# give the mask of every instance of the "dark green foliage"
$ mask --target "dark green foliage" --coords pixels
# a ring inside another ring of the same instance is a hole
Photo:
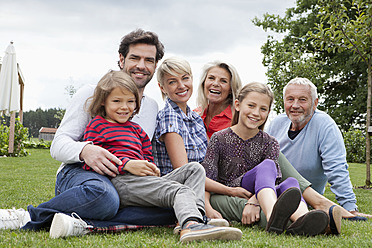
[[[351,126],[364,126],[366,117],[367,83],[367,65],[363,62],[357,59],[358,55],[349,50],[339,51],[335,53],[326,49],[320,50],[314,47],[314,38],[309,34],[318,32],[316,24],[320,22],[320,0],[297,0],[296,7],[288,8],[284,17],[269,14],[265,14],[262,19],[256,18],[253,21],[254,25],[262,27],[266,31],[272,31],[281,38],[276,38],[272,35],[268,35],[267,42],[260,48],[264,56],[263,63],[268,69],[267,74],[269,83],[275,94],[275,111],[282,112],[283,106],[282,95],[282,90],[285,84],[291,79],[295,77],[305,77],[311,80],[317,87],[321,99],[318,108],[327,112],[336,122],[343,131],[349,130]],[[348,15],[351,19],[355,18],[355,11],[349,6],[350,2],[343,0],[338,2],[343,3],[348,11]]]
[[[27,141],[28,137],[28,129],[26,128],[20,123],[19,118],[16,118],[15,124],[14,139],[14,152],[10,154],[8,151],[9,147],[9,127],[6,123],[6,122],[2,117],[0,127],[0,156],[4,156],[20,157],[27,156],[28,152],[25,147],[25,142]]]
[[[61,110],[62,109],[53,108],[45,110],[39,108],[34,111],[32,110],[25,112],[24,113],[23,118],[23,122],[24,126],[29,128],[29,132],[31,137],[38,137],[40,128],[43,127],[57,128],[59,125],[61,120],[55,117]]]
[[[365,149],[366,142],[366,138],[364,132],[360,130],[351,128],[349,131],[343,133],[344,141],[347,154],[347,161],[351,163],[365,163],[366,157],[366,147]]]

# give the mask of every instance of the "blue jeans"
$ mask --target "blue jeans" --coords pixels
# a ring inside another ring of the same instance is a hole
[[[49,228],[53,219],[55,213],[60,213],[70,214],[73,212],[77,213],[80,217],[90,224],[96,227],[106,227],[114,225],[132,224],[141,225],[170,225],[176,223],[176,218],[172,209],[133,207],[124,208],[119,210],[120,199],[114,187],[108,178],[92,171],[86,171],[81,168],[81,164],[71,164],[65,166],[57,175],[55,191],[56,196],[47,202],[40,204],[38,207],[28,206],[28,211],[32,220],[26,224],[22,229],[35,230],[39,230],[45,228]]]

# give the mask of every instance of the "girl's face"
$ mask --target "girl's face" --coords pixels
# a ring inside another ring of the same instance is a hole
[[[249,92],[243,100],[244,101],[235,100],[235,109],[239,112],[239,116],[238,125],[245,128],[250,129],[256,129],[263,124],[266,120],[270,111],[270,97],[265,94],[256,92]]]
[[[102,105],[104,106],[106,114],[105,119],[110,122],[115,123],[124,123],[129,120],[133,113],[136,108],[136,100],[135,95],[131,92],[124,88],[116,87],[111,92],[107,97]]]
[[[178,74],[175,76],[169,74],[165,74],[163,80],[163,85],[159,84],[161,91],[165,94],[174,102],[185,112],[186,112],[187,101],[188,101],[192,94],[193,90],[193,82],[192,78],[193,77],[188,74]]]
[[[228,97],[231,92],[231,78],[230,74],[226,69],[218,67],[212,67],[208,72],[206,78],[204,82],[204,93],[210,104],[217,104],[224,103]]]

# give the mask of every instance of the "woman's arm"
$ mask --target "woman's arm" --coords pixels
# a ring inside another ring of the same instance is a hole
[[[162,137],[163,141],[164,141],[169,158],[174,169],[178,168],[188,163],[188,160],[186,151],[183,139],[182,138],[178,133],[172,132],[170,133],[165,133]]]
[[[205,207],[206,215],[208,218],[215,219],[221,219],[223,218],[221,214],[212,207],[210,203],[210,193],[206,191],[205,194]]]

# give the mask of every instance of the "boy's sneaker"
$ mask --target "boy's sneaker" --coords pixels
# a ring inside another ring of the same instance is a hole
[[[50,232],[50,237],[52,238],[56,238],[72,236],[78,236],[83,235],[88,233],[90,231],[86,228],[90,228],[94,227],[89,225],[79,217],[76,213],[72,213],[71,216],[62,213],[58,213],[56,214],[55,214],[51,225]]]
[[[211,219],[207,218],[205,221],[205,225],[206,224],[218,227],[229,227],[229,222],[227,220],[223,219]],[[180,233],[182,229],[180,225],[179,224],[174,228],[173,233],[176,234],[180,234]]]
[[[180,236],[180,242],[189,242],[199,240],[240,240],[242,236],[242,233],[240,229],[231,227],[216,227],[211,225],[200,223],[190,221],[181,231]]]
[[[18,229],[22,227],[28,222],[31,220],[28,211],[25,210],[21,208],[22,209],[18,209],[12,208],[14,209],[0,209],[0,230],[3,229],[9,229],[14,230]]]

